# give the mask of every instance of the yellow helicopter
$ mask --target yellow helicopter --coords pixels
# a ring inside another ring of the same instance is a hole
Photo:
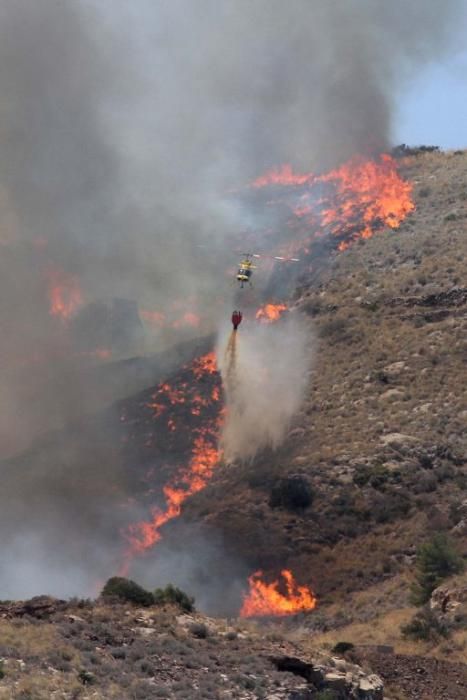
[[[253,263],[252,258],[268,258],[284,262],[292,261],[293,262],[299,262],[299,259],[295,258],[286,258],[282,256],[272,256],[249,253],[243,253],[243,258],[240,263],[236,275],[236,280],[240,283],[240,287],[243,288],[246,282],[252,287],[251,280],[253,270],[257,268]]]
[[[237,271],[236,278],[240,283],[242,289],[247,281],[251,287],[251,277],[256,266],[254,264],[253,266],[252,257],[260,257],[254,254],[243,254],[244,256],[240,263]]]

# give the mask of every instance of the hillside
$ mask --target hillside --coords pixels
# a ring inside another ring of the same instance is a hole
[[[94,603],[76,600],[67,602],[39,596],[23,604],[0,605],[1,654],[3,658],[0,668],[0,698],[47,700],[51,698],[108,700],[159,698],[204,700],[231,699],[308,700],[312,693],[330,693],[332,688],[347,688],[355,699],[382,700],[382,683],[376,676],[363,672],[359,666],[342,658],[319,654],[310,655],[296,644],[272,632],[265,635],[263,630],[233,621],[218,620],[185,613],[175,607],[138,608],[129,604],[99,600]]]
[[[187,516],[211,505],[208,522],[221,528],[231,542],[239,541],[260,564],[269,559],[271,567],[289,562],[310,581],[321,596],[345,594],[386,577],[404,570],[404,561],[427,531],[454,527],[452,506],[464,498],[465,478],[467,401],[461,386],[466,360],[467,287],[463,287],[467,224],[466,154],[431,154],[408,158],[404,163],[405,175],[413,181],[416,209],[396,232],[388,231],[337,255],[316,281],[299,289],[294,306],[311,317],[315,331],[313,370],[305,404],[277,454],[261,456],[254,464],[227,469],[188,505]],[[269,489],[274,479],[292,472],[307,475],[316,494],[311,508],[304,513],[289,513],[268,507]]]
[[[10,639],[2,653],[13,671],[5,698],[90,697],[285,698],[299,700],[319,699],[318,688],[301,688],[294,676],[279,680],[269,657],[283,654],[313,660],[328,655],[335,644],[345,639],[358,647],[352,660],[381,675],[388,685],[384,697],[397,699],[456,700],[456,686],[465,687],[466,627],[461,625],[447,638],[408,642],[399,629],[416,613],[408,598],[418,546],[440,531],[448,534],[458,551],[467,557],[467,399],[463,386],[467,356],[467,286],[464,276],[467,247],[467,152],[427,152],[401,158],[401,171],[413,184],[415,209],[397,230],[387,230],[315,262],[290,301],[290,313],[305,314],[312,329],[312,372],[305,381],[305,401],[279,450],[260,453],[252,462],[223,465],[209,473],[181,506],[181,515],[162,527],[162,542],[130,560],[130,575],[150,588],[171,581],[195,595],[201,611],[232,618],[238,614],[248,575],[261,568],[267,580],[275,580],[284,568],[290,569],[299,583],[310,587],[318,598],[317,610],[281,622],[261,624],[196,618],[214,629],[205,639],[196,639],[171,611],[156,611],[150,623],[131,608],[112,608],[102,603],[60,606],[39,623],[6,607],[3,633]],[[127,525],[146,518],[148,509],[163,502],[162,489],[190,459],[192,439],[208,426],[208,444],[212,450],[220,399],[218,375],[211,371],[199,378],[192,363],[175,371],[169,362],[156,375],[160,385],[150,386],[60,433],[50,435],[22,455],[3,463],[9,505],[2,516],[3,529],[13,537],[13,516],[22,495],[23,518],[47,531],[51,569],[73,568],[77,559],[89,569],[83,585],[95,584],[119,566]],[[309,485],[311,502],[305,509],[280,498],[293,480]],[[119,675],[129,655],[111,651],[141,639],[158,640],[125,668],[126,681]],[[94,691],[76,676],[92,664],[98,667]],[[28,662],[16,628],[37,648]],[[38,659],[56,652],[56,643],[65,653],[40,665]],[[151,378],[152,367],[134,387],[140,389]],[[197,693],[174,685],[187,679]],[[71,628],[80,630],[78,645]],[[139,663],[149,655],[146,671]],[[81,618],[74,627],[69,615]],[[30,668],[39,675],[25,678]],[[66,512],[67,526],[59,526]]]

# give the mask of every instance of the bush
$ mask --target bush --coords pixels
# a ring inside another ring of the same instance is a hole
[[[428,602],[434,589],[447,577],[460,573],[463,568],[463,560],[456,551],[451,543],[444,534],[438,533],[429,542],[422,544],[417,553],[416,565],[418,570],[416,576],[416,583],[412,586],[411,599],[415,605],[423,605]]]
[[[83,685],[91,685],[96,683],[96,678],[94,674],[90,672],[85,670],[81,670],[78,675],[78,677],[80,681]]]
[[[122,577],[111,577],[106,583],[101,593],[101,597],[114,598],[118,598],[138,605],[149,606],[154,603],[154,598],[153,594],[143,588],[133,581]]]
[[[327,689],[325,690],[319,691],[319,692],[313,695],[313,700],[338,700],[339,697],[335,690],[331,689]]]
[[[272,487],[269,500],[269,504],[271,508],[284,508],[290,511],[299,511],[305,509],[311,505],[313,500],[314,495],[308,479],[304,476],[300,475],[292,475],[279,479]]]
[[[332,342],[336,343],[343,342],[350,342],[352,339],[352,331],[347,320],[343,318],[335,318],[323,324],[320,328],[320,336],[323,338],[328,339]]]
[[[344,641],[340,641],[333,647],[332,652],[338,654],[338,655],[342,655],[349,651],[354,649],[354,644],[349,642]]]
[[[436,640],[441,636],[447,636],[448,632],[447,627],[439,621],[429,608],[424,608],[415,615],[410,622],[400,628],[404,637],[420,641]]]
[[[209,636],[209,631],[206,625],[202,623],[195,622],[190,625],[189,630],[193,636],[199,639],[205,639]]]
[[[153,598],[155,604],[158,605],[173,604],[177,605],[185,612],[193,612],[195,599],[189,596],[180,589],[169,583],[165,588],[158,588],[154,591]]]

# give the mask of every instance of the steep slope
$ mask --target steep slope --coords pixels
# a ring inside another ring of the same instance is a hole
[[[301,582],[311,584],[322,602],[348,599],[350,593],[378,584],[403,589],[382,603],[395,607],[405,596],[404,576],[411,564],[417,544],[435,531],[451,529],[456,523],[456,507],[465,496],[467,448],[465,428],[467,403],[462,383],[465,375],[467,308],[467,289],[463,287],[467,234],[467,192],[465,178],[467,152],[443,154],[434,152],[404,158],[403,170],[413,183],[416,209],[396,231],[388,230],[337,255],[298,290],[295,308],[311,316],[315,330],[315,362],[305,404],[291,427],[288,439],[275,454],[264,454],[251,464],[232,466],[185,507],[186,518],[198,520],[201,513],[210,526],[221,530],[228,549],[243,553],[253,567],[264,567],[274,577],[285,564],[294,570]],[[270,507],[271,488],[278,478],[299,472],[311,483],[315,495],[312,506],[304,511]],[[464,539],[458,545],[467,551]]]

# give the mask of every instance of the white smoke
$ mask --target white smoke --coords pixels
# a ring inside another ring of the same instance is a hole
[[[226,414],[221,443],[224,457],[227,462],[252,458],[264,447],[276,447],[281,443],[293,417],[299,408],[306,388],[312,357],[312,337],[308,322],[299,313],[291,312],[276,323],[245,323],[237,333],[236,356],[234,366],[231,360],[231,354],[225,352],[228,340],[225,333],[221,333],[217,353],[226,394]]]

